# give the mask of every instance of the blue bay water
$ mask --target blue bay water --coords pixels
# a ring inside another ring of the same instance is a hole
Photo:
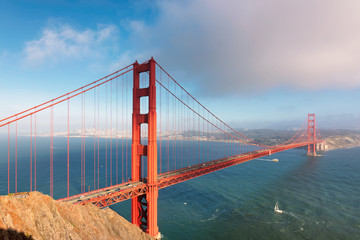
[[[353,148],[323,152],[321,157],[307,157],[303,149],[294,149],[271,156],[279,159],[279,163],[255,160],[215,172],[159,191],[158,209],[159,213],[158,219],[159,227],[164,239],[333,239],[360,239],[360,148]],[[126,202],[110,207],[130,220],[130,202]],[[277,200],[284,213],[275,213],[273,209]]]
[[[279,163],[256,160],[228,168],[160,190],[158,202],[158,225],[164,239],[360,239],[360,148],[326,151],[319,157],[307,157],[304,149],[296,149],[272,155],[266,159],[279,158]],[[54,138],[54,198],[66,197],[66,138]],[[49,146],[47,138],[38,138],[37,167],[37,189],[48,194],[49,190]],[[18,144],[18,191],[29,191],[29,140],[22,136]],[[71,140],[70,163],[70,195],[80,192],[80,154],[81,138],[75,138]],[[168,156],[176,158],[179,164],[186,159],[188,165],[194,164],[201,154],[192,151],[196,143],[186,142],[184,146],[187,152],[173,151],[170,144]],[[0,145],[0,194],[7,194],[7,140],[3,139]],[[87,166],[86,178],[87,186],[93,187],[93,162],[92,139],[87,139],[86,145],[91,149],[86,152]],[[105,179],[101,177],[105,174],[105,144],[103,140],[100,144],[100,187],[106,186]],[[130,200],[110,207],[130,221]],[[14,184],[14,144],[12,140],[11,145],[11,183]],[[121,153],[120,147],[130,150],[130,141],[119,141],[119,158]],[[212,143],[217,157],[222,157],[221,144]],[[280,214],[274,212],[274,206],[277,200],[284,213]],[[128,175],[124,170],[123,177],[119,175],[119,182],[123,178],[130,177],[130,164],[128,164]],[[162,154],[166,154],[166,145],[162,144]],[[114,146],[112,154],[114,160],[116,155]],[[113,171],[113,183],[115,183],[115,172]],[[161,170],[166,170],[164,163]],[[130,162],[130,153],[127,158]],[[15,186],[11,185],[12,192]]]

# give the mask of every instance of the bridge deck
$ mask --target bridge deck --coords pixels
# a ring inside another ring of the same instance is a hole
[[[224,158],[211,161],[164,173],[158,175],[158,184],[159,188],[164,188],[190,179],[228,167],[232,166],[255,159],[261,157],[282,151],[294,148],[302,147],[314,143],[305,142],[301,143],[279,146],[275,148],[269,148]],[[61,201],[77,204],[81,204],[92,203],[101,208],[141,195],[146,194],[148,190],[148,186],[145,178],[143,181],[135,182],[128,182],[92,191],[85,193],[72,196],[68,198],[58,199]]]

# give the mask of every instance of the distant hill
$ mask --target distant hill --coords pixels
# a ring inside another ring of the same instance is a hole
[[[318,129],[319,136],[322,140],[326,141],[329,150],[331,149],[351,147],[360,146],[360,130],[336,129]],[[257,142],[268,145],[274,145],[279,144],[291,138],[298,130],[282,130],[260,129],[251,129],[249,130],[239,130],[239,132],[250,138],[255,140]]]
[[[238,133],[239,132],[247,137],[252,139],[257,142],[267,145],[271,145],[270,146],[279,144],[284,142],[290,139],[295,133],[296,135],[297,130],[282,130],[262,129],[251,129],[247,130],[238,130]]]
[[[360,130],[336,129],[317,129],[318,132],[321,139],[326,141],[329,149],[344,148],[358,146],[360,146]],[[235,130],[247,137],[259,143],[272,146],[275,145],[280,144],[288,140],[296,134],[297,130],[284,130],[262,129],[239,129]],[[181,138],[186,139],[216,140],[220,140],[228,139],[226,134],[222,133],[208,133],[205,131],[185,131],[187,132],[177,133],[177,139]],[[229,132],[236,137],[238,134],[234,132]],[[174,139],[175,135],[170,136]]]
[[[317,129],[318,132],[321,139],[325,141],[328,146],[328,150],[334,149],[354,147],[360,146],[360,130],[336,129]],[[260,129],[252,129],[248,130],[238,130],[243,134],[248,137],[255,140],[257,142],[268,145],[274,145],[279,144],[291,138],[296,132],[296,130],[282,130]]]
[[[360,131],[358,130],[353,130],[333,129],[320,129],[321,138],[325,141],[328,146],[328,150],[335,149],[345,148],[358,147],[360,146]]]

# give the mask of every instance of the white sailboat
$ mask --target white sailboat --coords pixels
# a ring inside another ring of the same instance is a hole
[[[274,211],[278,213],[283,213],[283,211],[279,209],[278,205],[278,201],[277,201],[274,208]]]

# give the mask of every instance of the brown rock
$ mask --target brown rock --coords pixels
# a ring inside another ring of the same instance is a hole
[[[74,240],[79,239],[101,239],[105,240],[122,239],[126,240],[133,239],[139,240],[144,239],[153,239],[151,236],[143,232],[138,228],[130,223],[111,209],[100,209],[93,205],[76,205],[55,201],[50,197],[37,192],[32,192],[28,194],[7,196],[0,196],[0,234],[12,233],[13,230],[28,237],[32,236],[36,240],[45,239],[43,240],[58,239],[70,239]],[[28,239],[26,238],[17,238],[20,239]]]

